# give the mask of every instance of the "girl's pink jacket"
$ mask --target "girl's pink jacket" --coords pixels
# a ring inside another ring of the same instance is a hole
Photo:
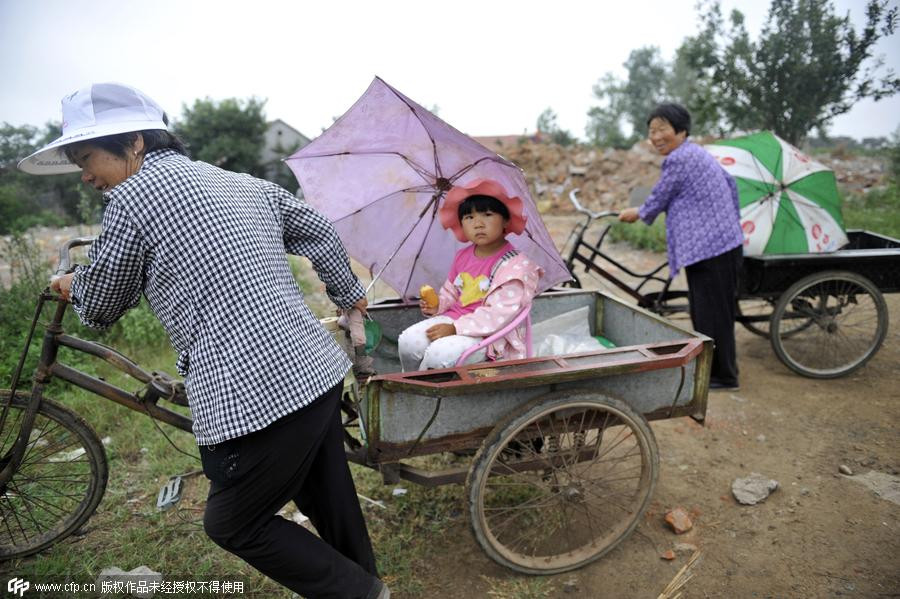
[[[529,310],[536,291],[537,284],[544,271],[523,253],[518,253],[501,264],[495,272],[482,305],[472,312],[464,315],[454,321],[457,334],[475,337],[487,337],[503,328],[525,307]],[[525,358],[524,324],[490,345],[487,350],[487,357],[492,360]],[[445,313],[458,299],[461,291],[448,279],[439,291],[439,304],[437,314]]]

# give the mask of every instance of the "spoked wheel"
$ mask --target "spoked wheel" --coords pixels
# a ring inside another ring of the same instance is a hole
[[[94,512],[104,493],[108,476],[107,462],[103,446],[90,426],[74,412],[44,398],[35,419],[23,459],[10,480],[0,488],[0,560],[30,555],[47,548],[78,530]],[[12,402],[0,435],[0,471],[8,460],[8,454],[18,435],[28,400],[24,394],[17,393]],[[1,390],[0,395],[0,411],[8,400],[9,390]]]
[[[620,401],[584,390],[545,395],[499,424],[486,439],[475,458],[467,479],[468,504],[474,535],[487,554],[497,562],[516,571],[532,574],[552,574],[577,568],[603,556],[632,532],[649,504],[660,466],[655,438],[644,418]]]
[[[888,326],[888,312],[882,293],[866,278],[849,272],[825,271],[802,279],[789,288],[780,298],[773,314],[771,342],[775,353],[784,364],[799,374],[814,378],[833,378],[845,375],[861,367],[877,352],[885,337]],[[804,327],[798,327],[797,322],[804,323]]]
[[[765,338],[769,338],[769,327],[771,315],[774,311],[775,304],[774,300],[752,298],[739,300],[737,306],[737,316],[736,320],[746,329],[755,334]]]
[[[737,320],[748,330],[769,340],[771,318],[777,304],[777,300],[763,299],[747,299],[738,301],[737,312]],[[780,334],[785,338],[804,330],[813,324],[813,319],[798,313],[794,313],[787,318],[783,319],[780,325]]]

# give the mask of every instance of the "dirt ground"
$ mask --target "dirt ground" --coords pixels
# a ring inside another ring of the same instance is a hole
[[[900,308],[900,296],[887,297],[893,325],[881,350],[865,367],[845,378],[815,381],[792,373],[777,359],[768,341],[737,327],[741,388],[737,392],[711,392],[705,424],[686,418],[651,423],[660,451],[660,472],[651,507],[636,532],[606,556],[580,570],[550,577],[549,597],[622,598],[658,596],[692,555],[690,550],[677,552],[674,560],[666,561],[659,556],[679,544],[694,544],[702,554],[683,590],[682,598],[900,597],[900,506],[861,484],[871,472],[900,476]],[[435,540],[444,559],[436,560],[423,576],[427,597],[490,597],[490,580],[520,577],[490,561],[475,542],[463,520],[450,535]],[[732,497],[731,482],[754,471],[779,482],[779,488],[762,503],[743,507]],[[693,529],[678,536],[664,523],[664,512],[679,505],[693,516]],[[647,267],[663,257],[620,246],[614,251],[629,263]],[[573,221],[568,217],[547,217],[548,229],[561,244]],[[900,502],[900,484],[893,484],[893,497]],[[839,473],[840,465],[849,467],[852,477]]]

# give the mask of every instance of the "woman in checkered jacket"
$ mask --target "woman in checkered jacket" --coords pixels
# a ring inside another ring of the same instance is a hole
[[[185,382],[204,471],[211,482],[204,520],[205,531],[216,542],[268,576],[305,597],[385,598],[390,593],[377,577],[373,553],[344,452],[339,407],[343,378],[351,363],[306,304],[290,270],[286,252],[308,257],[336,306],[366,310],[365,292],[350,269],[348,257],[330,222],[307,204],[273,183],[188,159],[181,143],[169,131],[162,109],[139,90],[119,84],[93,84],[62,99],[63,136],[20,162],[21,170],[42,175],[82,170],[82,181],[105,194],[103,230],[89,251],[90,263],[52,282],[52,287],[68,300],[86,325],[105,329],[145,296],[178,353],[177,367]],[[320,536],[276,514],[290,500],[310,518]]]

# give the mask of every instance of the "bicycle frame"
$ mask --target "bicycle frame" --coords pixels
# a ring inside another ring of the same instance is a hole
[[[23,458],[35,418],[43,397],[44,388],[55,377],[133,410],[145,413],[155,420],[159,420],[187,432],[191,432],[192,420],[184,415],[157,405],[158,399],[166,399],[178,405],[188,406],[187,398],[182,384],[164,373],[146,371],[125,355],[102,344],[67,335],[63,328],[62,321],[69,303],[61,297],[44,290],[39,297],[33,328],[44,309],[45,303],[56,302],[54,315],[43,336],[41,352],[34,376],[30,400],[17,437],[7,455],[0,457],[0,489],[7,485]],[[65,347],[103,359],[131,377],[144,384],[144,388],[137,392],[131,392],[59,362],[57,358],[60,347]],[[8,403],[4,405],[0,417],[0,430],[5,422],[9,406],[13,399],[24,359],[24,355],[15,374]]]
[[[670,304],[669,299],[686,297],[685,291],[670,291],[672,279],[658,275],[668,266],[666,261],[648,273],[639,273],[632,270],[602,251],[601,247],[610,229],[609,225],[602,231],[596,243],[592,245],[583,239],[594,220],[618,216],[618,211],[593,212],[584,207],[577,201],[577,188],[571,191],[569,196],[577,212],[584,215],[585,219],[574,227],[564,247],[569,247],[564,263],[572,274],[577,286],[582,286],[575,273],[576,262],[582,264],[585,272],[593,272],[602,277],[632,298],[642,307],[647,308],[662,315],[684,312],[688,310],[687,304]],[[636,287],[630,286],[598,264],[597,260],[604,260],[629,276],[640,280]],[[662,285],[661,291],[657,292],[642,293],[642,289],[651,281]]]

